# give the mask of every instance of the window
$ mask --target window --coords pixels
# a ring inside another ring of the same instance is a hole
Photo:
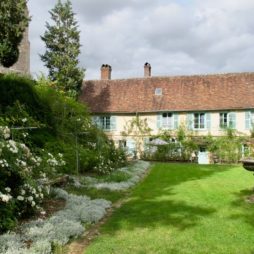
[[[110,116],[101,116],[100,119],[100,126],[101,126],[103,130],[109,130],[111,129],[111,125]]]
[[[222,128],[226,128],[228,125],[228,120],[229,122],[228,117],[228,113],[220,113],[220,127]]]
[[[222,112],[221,114],[220,112],[220,128],[235,128],[236,122],[236,118],[235,120],[236,116],[235,113],[231,112],[230,113],[226,112]]]
[[[194,129],[205,129],[205,113],[194,113]]]
[[[162,127],[164,128],[173,129],[174,122],[173,118],[173,114],[171,113],[163,113],[162,116]]]
[[[165,112],[161,112],[157,114],[157,128],[160,129],[171,129],[171,130],[179,128],[178,127],[178,115],[177,113]]]
[[[193,113],[188,113],[186,116],[186,125],[189,130],[207,130],[211,129],[211,114],[208,112],[195,112]]]
[[[155,95],[162,95],[162,88],[156,88],[155,91]]]
[[[111,131],[116,130],[116,116],[93,116],[93,121],[96,125],[98,127],[102,129],[103,130],[107,131]]]

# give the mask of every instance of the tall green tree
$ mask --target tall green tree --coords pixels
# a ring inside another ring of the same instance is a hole
[[[24,32],[29,23],[29,19],[26,5],[28,1],[24,0],[1,0],[0,3],[0,64],[6,67],[10,67],[17,62],[19,55],[19,50],[18,48],[22,40]]]
[[[84,69],[77,66],[79,63],[78,57],[80,53],[80,32],[78,29],[77,21],[75,19],[75,14],[73,13],[71,1],[67,0],[64,4],[59,0],[55,6],[49,13],[50,13],[53,24],[46,23],[46,30],[43,36],[41,37],[46,46],[46,52],[40,57],[49,71],[49,79],[57,84],[57,89],[62,90],[72,97],[76,97],[79,93],[84,76]]]

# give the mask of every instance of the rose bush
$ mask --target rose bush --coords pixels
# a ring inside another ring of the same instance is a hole
[[[9,128],[0,126],[0,232],[6,231],[14,227],[18,218],[27,216],[39,209],[41,209],[40,205],[48,189],[47,182],[47,177],[44,171],[45,167],[48,171],[48,168],[54,168],[63,164],[63,160],[57,160],[53,155],[49,154],[44,158],[34,155],[24,143],[17,142],[11,138],[11,133]],[[37,181],[39,178],[44,178],[43,181]]]

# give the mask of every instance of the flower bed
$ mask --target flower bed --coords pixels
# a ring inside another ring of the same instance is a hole
[[[85,177],[81,178],[82,184],[76,179],[75,183],[76,185],[81,187],[83,185],[93,188],[100,189],[107,189],[113,191],[125,190],[131,187],[132,187],[140,181],[146,172],[149,167],[150,163],[148,162],[142,161],[138,161],[133,165],[128,167],[124,167],[117,170],[117,171],[122,172],[128,175],[129,175],[129,179],[127,181],[117,182],[104,182],[103,180],[93,177]]]
[[[25,224],[20,227],[19,233],[7,233],[0,236],[0,254],[47,254],[52,253],[52,246],[57,244],[62,245],[66,244],[69,240],[82,234],[85,229],[82,223],[86,223],[89,224],[98,222],[106,213],[106,209],[111,206],[111,202],[103,199],[98,199],[92,200],[86,196],[78,196],[71,194],[69,194],[65,191],[61,189],[54,189],[54,193],[56,197],[66,200],[66,205],[64,209],[56,213],[50,218],[45,220],[39,219]]]
[[[65,190],[57,188],[52,191],[57,199],[62,199],[66,201],[66,205],[64,209],[57,212],[51,217],[45,220],[39,219],[23,224],[18,230],[19,233],[7,233],[0,236],[0,254],[51,254],[53,246],[66,244],[71,239],[80,236],[85,230],[84,224],[89,224],[98,222],[106,213],[106,209],[111,206],[111,202],[104,199],[96,199],[92,200],[86,196],[79,196],[67,193]],[[103,189],[107,189],[112,191],[125,190],[133,186],[139,182],[147,171],[151,163],[142,161],[137,161],[134,165],[118,169],[119,172],[129,175],[129,179],[127,181],[117,182],[103,182],[103,179],[99,179],[94,177],[81,177],[81,181],[77,178],[73,176],[74,183],[77,187],[88,186],[92,188]]]

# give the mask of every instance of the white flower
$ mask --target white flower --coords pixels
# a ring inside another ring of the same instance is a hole
[[[18,153],[18,149],[16,145],[16,142],[12,140],[9,140],[7,146],[8,149],[13,153]]]
[[[3,167],[8,167],[9,166],[8,162],[4,159],[2,160],[0,160],[0,165]]]
[[[24,197],[23,196],[19,196],[18,195],[17,200],[22,201],[24,200]]]
[[[58,166],[58,161],[54,158],[50,159],[48,159],[47,162],[49,165],[54,166]]]
[[[22,121],[23,123],[27,122],[27,118],[23,118]]]
[[[25,161],[21,161],[21,166],[26,167],[27,165],[27,163]]]
[[[52,159],[53,157],[54,156],[50,153],[48,153],[48,157],[49,155]]]
[[[33,207],[35,206],[35,202],[33,200],[31,203],[32,208]]]
[[[11,192],[11,188],[7,187],[5,188],[6,192],[9,192],[7,193]]]
[[[33,201],[33,197],[31,196],[29,196],[28,199],[28,201],[32,202]]]
[[[0,127],[0,131],[2,134],[4,138],[4,139],[8,139],[10,136],[10,129],[7,127]]]
[[[13,197],[11,195],[7,194],[2,194],[0,191],[0,199],[4,202],[6,203],[10,201],[9,200]]]

